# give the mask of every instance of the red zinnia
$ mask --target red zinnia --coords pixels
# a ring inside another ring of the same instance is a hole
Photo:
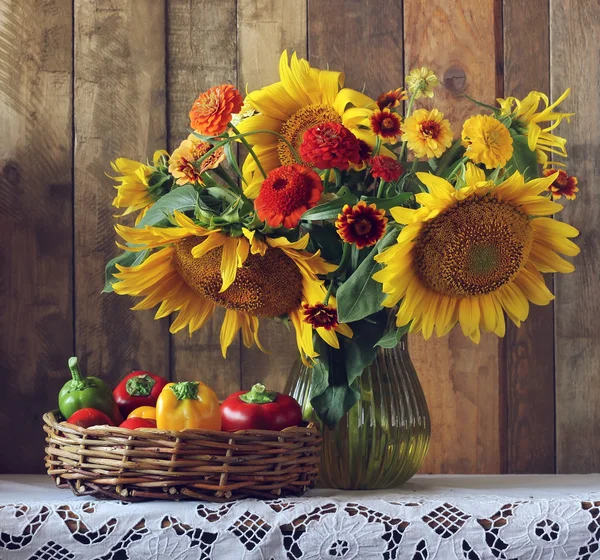
[[[309,129],[304,133],[303,141],[300,147],[300,154],[303,160],[320,169],[338,168],[343,170],[348,169],[350,163],[357,164],[361,162],[359,153],[360,147],[358,140],[347,128],[340,124],[332,122],[327,122]]]
[[[323,328],[326,330],[330,330],[334,329],[339,325],[337,311],[334,307],[326,306],[322,303],[318,303],[312,306],[305,303],[303,304],[304,322],[312,325],[314,329]]]
[[[374,178],[380,178],[386,182],[393,182],[398,180],[404,172],[403,168],[394,158],[387,156],[376,156],[370,159],[370,163],[372,167],[371,173]]]
[[[358,249],[374,245],[384,234],[386,225],[388,220],[385,216],[385,210],[377,209],[375,204],[367,205],[364,200],[353,206],[347,205],[343,207],[342,212],[335,223],[338,233],[342,240],[348,243],[354,243]]]
[[[398,89],[389,91],[380,95],[377,99],[377,104],[380,110],[382,110],[385,108],[394,108],[398,106],[402,100],[408,99],[405,91],[399,88]]]
[[[233,113],[239,113],[243,104],[243,99],[241,94],[232,84],[226,84],[214,87],[201,94],[194,103],[189,114],[192,128],[202,134],[215,136],[221,134],[225,131]]]
[[[550,191],[554,200],[558,199],[562,196],[570,200],[575,200],[577,191],[579,192],[577,176],[569,176],[564,170],[549,169],[544,169],[543,173],[547,177],[557,172],[560,173],[549,188]]]
[[[254,203],[259,219],[266,222],[272,227],[278,227],[282,225],[287,228],[293,228],[297,226],[303,213],[317,205],[324,189],[320,178],[317,173],[306,167],[298,164],[283,166],[271,171],[263,182],[259,194]]]
[[[393,139],[402,134],[401,125],[401,120],[399,115],[393,112],[389,108],[385,108],[382,110],[374,111],[370,118],[370,126],[373,132],[383,138],[388,138]]]

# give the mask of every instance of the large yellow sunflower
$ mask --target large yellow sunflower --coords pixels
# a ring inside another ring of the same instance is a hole
[[[551,132],[565,119],[569,120],[575,113],[562,113],[553,111],[570,93],[570,87],[551,105],[547,96],[541,92],[531,91],[522,101],[512,96],[505,99],[497,99],[501,109],[501,114],[505,116],[511,116],[517,126],[521,125],[525,134],[527,133],[529,150],[536,151],[538,162],[545,166],[549,165],[548,154],[553,153],[567,158],[566,139]],[[545,106],[541,111],[537,111],[542,100]],[[544,128],[541,123],[548,123]]]
[[[396,324],[401,327],[412,321],[411,332],[422,332],[425,338],[445,335],[459,322],[464,335],[479,343],[481,329],[504,337],[505,331],[504,311],[517,326],[528,317],[529,302],[539,305],[548,304],[554,297],[545,285],[541,272],[573,272],[574,266],[556,253],[572,256],[578,254],[579,248],[567,238],[578,236],[578,231],[574,227],[549,217],[562,210],[562,206],[541,195],[548,189],[556,175],[526,182],[518,172],[499,185],[486,181],[483,171],[469,163],[465,187],[457,190],[445,179],[426,173],[419,173],[418,177],[430,190],[415,196],[422,207],[418,209],[397,208],[390,210],[397,223],[406,224],[394,245],[375,258],[386,266],[374,275],[374,279],[383,284],[383,291],[388,295],[383,306],[392,307],[400,303]]]
[[[243,120],[238,126],[239,131],[243,133],[255,130],[270,130],[281,134],[298,151],[306,130],[320,124],[331,121],[342,124],[370,146],[375,146],[376,140],[375,134],[368,129],[368,119],[377,106],[375,101],[360,92],[347,88],[340,89],[344,81],[344,73],[312,68],[306,60],[297,58],[295,52],[291,57],[291,62],[288,61],[288,54],[285,50],[281,56],[279,66],[280,81],[256,91],[251,92],[246,98],[245,102],[259,112]],[[247,136],[266,172],[282,165],[289,165],[297,163],[288,145],[273,134],[266,133]],[[246,180],[251,181],[259,172],[254,159],[248,155],[243,167],[243,173]],[[366,128],[358,128],[361,124]]]
[[[216,306],[227,308],[221,330],[220,339],[223,356],[241,328],[243,342],[248,347],[255,343],[263,350],[258,339],[259,318],[273,318],[287,315],[295,328],[298,346],[303,357],[313,358],[317,356],[312,341],[313,327],[304,320],[303,304],[315,305],[323,301],[327,292],[318,276],[331,272],[337,266],[325,262],[318,252],[313,254],[305,250],[309,241],[308,234],[293,243],[282,237],[259,239],[255,232],[243,228],[243,236],[232,237],[218,230],[206,230],[181,213],[175,212],[173,216],[174,227],[164,228],[151,227],[135,228],[119,225],[115,226],[118,234],[131,245],[126,248],[131,251],[159,249],[140,265],[131,267],[117,266],[120,272],[114,276],[120,281],[113,286],[116,293],[145,297],[133,309],[148,309],[160,304],[155,316],[156,320],[176,311],[180,312],[169,329],[174,333],[187,327],[190,334],[202,327],[212,315]]]

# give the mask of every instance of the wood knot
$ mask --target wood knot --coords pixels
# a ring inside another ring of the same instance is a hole
[[[18,186],[20,182],[21,176],[19,168],[16,162],[8,161],[2,169],[2,175],[10,185],[14,186]]]
[[[466,75],[464,69],[454,65],[445,70],[443,77],[443,83],[445,88],[453,94],[456,95],[463,93],[466,87]]]

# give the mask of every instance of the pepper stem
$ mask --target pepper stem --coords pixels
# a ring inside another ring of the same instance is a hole
[[[77,357],[71,357],[68,362],[68,366],[71,372],[73,381],[76,383],[83,383],[84,379],[85,379],[79,368],[78,359]]]
[[[182,400],[187,399],[196,400],[198,397],[198,392],[199,382],[181,382],[172,384],[170,388],[175,395],[178,400]]]
[[[150,375],[145,374],[141,374],[128,379],[126,383],[126,392],[131,396],[149,396],[156,382]]]
[[[277,392],[267,391],[265,386],[261,383],[257,383],[252,386],[250,391],[239,396],[242,401],[251,404],[264,404],[271,403],[275,401],[277,397]]]

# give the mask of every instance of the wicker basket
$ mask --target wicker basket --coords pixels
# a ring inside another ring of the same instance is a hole
[[[153,429],[130,430],[116,427],[101,427],[83,428],[60,421],[59,411],[44,414],[46,438],[46,469],[59,487],[71,488],[74,494],[133,501],[152,499],[182,500],[187,499],[223,502],[251,497],[265,499],[301,494],[314,485],[318,472],[321,435],[317,425],[287,428],[280,432],[259,430],[239,431],[234,433],[203,430],[191,430],[172,432]]]

